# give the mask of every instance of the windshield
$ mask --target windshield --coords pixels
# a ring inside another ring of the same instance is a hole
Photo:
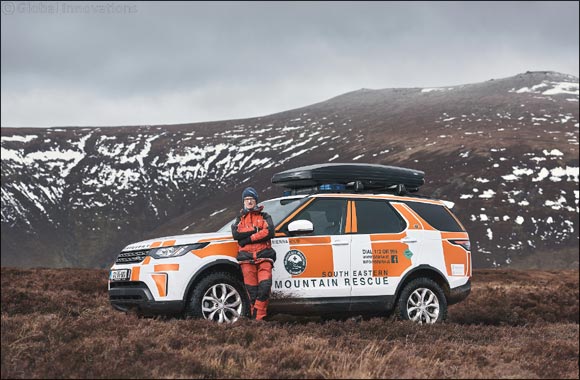
[[[274,225],[276,226],[287,216],[307,199],[307,197],[302,197],[300,198],[293,198],[277,199],[265,201],[260,204],[260,205],[264,206],[264,212],[268,213],[272,218]],[[234,222],[235,218],[234,218],[216,232],[231,232],[231,224]]]

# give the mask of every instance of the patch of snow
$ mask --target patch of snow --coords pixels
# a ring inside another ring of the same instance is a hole
[[[227,208],[226,208],[216,211],[209,215],[211,217],[220,213],[225,212],[223,211],[227,210]]]
[[[503,179],[507,181],[515,181],[519,179],[519,177],[513,174],[508,174],[510,175],[506,175],[502,176]]]
[[[561,82],[550,82],[554,87],[541,93],[544,95],[569,94],[575,95],[579,95],[579,83]]]
[[[487,190],[485,190],[480,196],[479,194],[479,198],[487,199],[491,199],[496,193],[496,192],[490,189]]]
[[[557,149],[553,149],[552,151],[548,152],[547,150],[543,150],[544,155],[549,156],[563,156],[564,154],[560,151]]]
[[[31,141],[39,136],[35,135],[30,135],[22,136],[14,135],[12,136],[2,136],[1,138],[1,142],[14,142],[12,141],[25,143]]]

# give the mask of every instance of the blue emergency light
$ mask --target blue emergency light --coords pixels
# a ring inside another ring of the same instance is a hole
[[[319,186],[319,191],[342,191],[346,189],[346,186],[343,184],[324,184]]]

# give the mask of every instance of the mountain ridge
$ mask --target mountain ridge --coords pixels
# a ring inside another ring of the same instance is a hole
[[[480,267],[510,265],[514,260],[531,263],[530,257],[542,251],[565,252],[563,262],[577,261],[578,224],[578,78],[554,72],[533,72],[456,87],[370,90],[349,92],[309,106],[258,117],[212,122],[130,127],[2,128],[2,265],[107,267],[124,245],[149,237],[202,231],[223,225],[237,213],[240,190],[249,183],[261,189],[262,200],[282,193],[269,182],[274,173],[294,167],[323,162],[367,162],[409,167],[426,171],[426,183],[419,193],[455,201],[456,212],[469,231],[474,249],[474,265]]]

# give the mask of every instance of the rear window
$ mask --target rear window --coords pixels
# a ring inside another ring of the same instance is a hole
[[[406,204],[434,228],[441,231],[456,232],[463,232],[463,230],[451,214],[445,207],[438,205],[426,203],[406,201],[402,203]]]
[[[357,227],[357,233],[362,234],[385,233],[397,233],[403,231],[407,225],[403,220],[386,201],[374,200],[357,200],[355,203],[356,207]]]

